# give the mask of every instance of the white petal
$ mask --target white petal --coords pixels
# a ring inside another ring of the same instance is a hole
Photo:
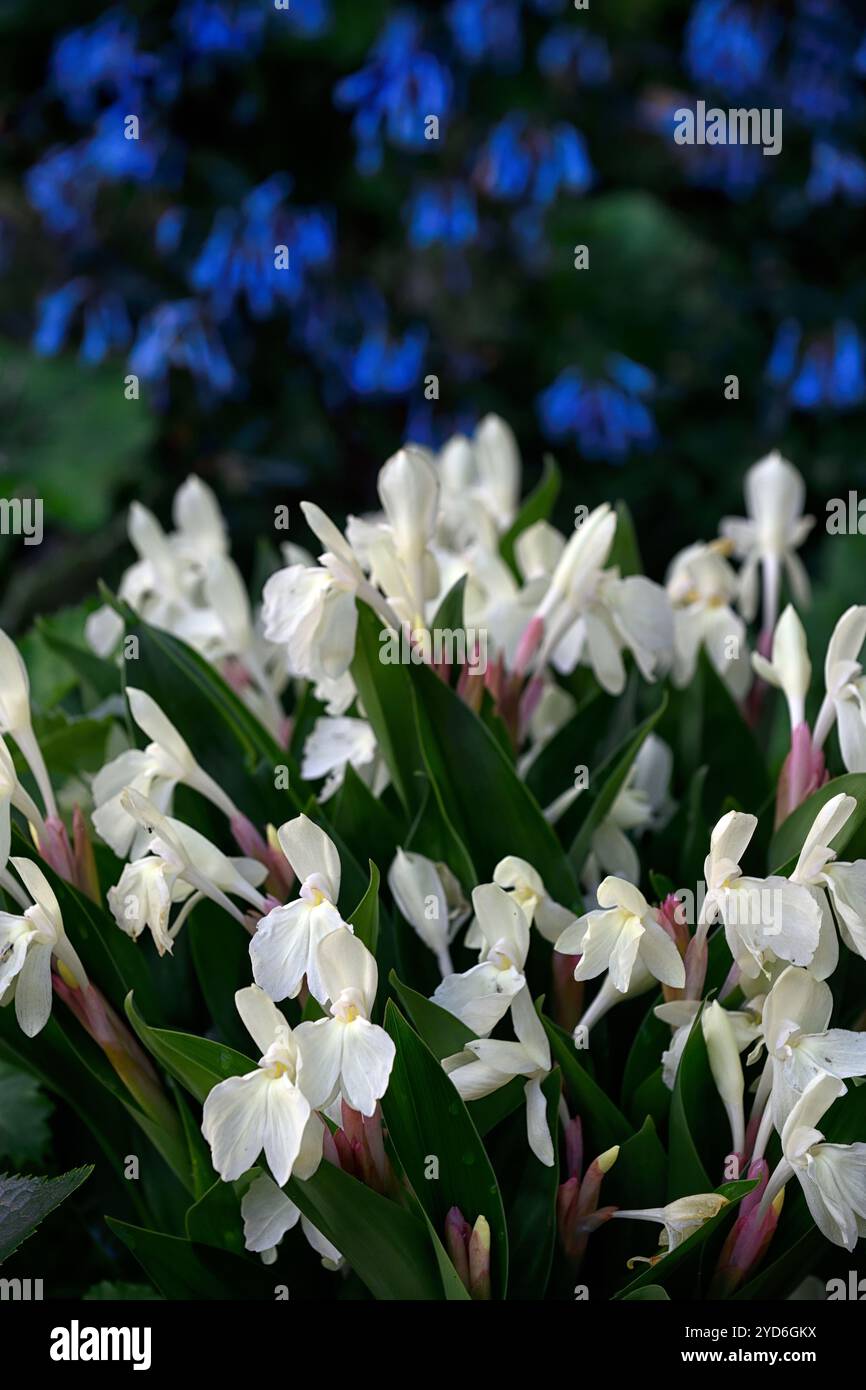
[[[305,901],[297,900],[282,907],[275,908],[260,921],[250,943],[250,952],[254,981],[274,1000],[296,997],[308,968],[310,945],[309,921],[311,908]]]
[[[241,1201],[241,1212],[244,1224],[245,1249],[255,1253],[261,1253],[278,1246],[286,1232],[296,1225],[300,1217],[300,1210],[281,1190],[267,1174],[262,1174],[251,1185]]]
[[[527,1130],[529,1146],[541,1163],[548,1167],[553,1167],[555,1159],[554,1150],[547,1118],[547,1102],[541,1087],[541,1080],[537,1078],[528,1081],[524,1089],[527,1111]]]
[[[677,988],[683,987],[685,983],[685,972],[683,960],[672,939],[659,924],[648,915],[643,921],[644,933],[639,942],[639,953],[644,963],[653,976],[661,982]]]
[[[310,1114],[310,1104],[299,1088],[290,1079],[286,1073],[272,1081],[266,1093],[266,1112],[262,1138],[265,1155],[277,1184],[282,1187],[288,1180],[299,1153],[303,1136]]]
[[[434,1002],[466,1024],[477,1036],[482,1037],[491,1031],[507,1012],[512,999],[525,984],[523,975],[513,969],[502,970],[492,963],[483,962],[464,973],[447,976],[438,986],[432,997]]]
[[[336,905],[339,896],[341,869],[339,854],[333,842],[324,830],[303,814],[282,825],[278,832],[279,844],[301,884],[314,873],[325,877],[329,890],[328,895],[331,902]]]
[[[384,1029],[359,1016],[350,1023],[340,1025],[345,1031],[342,1054],[342,1093],[349,1105],[363,1115],[370,1116],[374,1113],[377,1101],[384,1095],[387,1089],[395,1054],[395,1043]]]
[[[328,999],[335,1002],[344,990],[358,990],[363,997],[368,1018],[372,1012],[378,984],[378,969],[375,958],[360,939],[349,928],[344,927],[324,937],[317,950],[318,968],[324,990]]]
[[[41,1031],[50,1017],[52,997],[51,972],[51,945],[39,942],[31,942],[23,965],[17,976],[15,998],[16,1017],[23,1032],[29,1037],[34,1037]]]
[[[285,1017],[265,991],[257,985],[252,985],[235,992],[235,1004],[245,1027],[263,1056],[271,1046],[280,1032],[291,1033]]]
[[[251,1167],[262,1150],[264,1133],[267,1120],[268,1091],[273,1082],[262,1069],[258,1069],[243,1076],[231,1077],[215,1086],[204,1101],[202,1131],[211,1148],[213,1166],[224,1181],[234,1181]]]
[[[320,1109],[330,1103],[337,1091],[342,1064],[342,1054],[345,1025],[338,1019],[328,1017],[302,1023],[295,1029],[294,1037],[300,1052],[301,1064],[298,1076],[298,1082],[313,1109]]]

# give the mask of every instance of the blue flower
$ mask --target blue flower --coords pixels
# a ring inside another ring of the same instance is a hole
[[[845,410],[860,406],[866,401],[866,348],[862,335],[853,323],[841,319],[827,332],[812,337],[801,351],[803,334],[799,323],[789,320],[780,325],[765,372],[768,381],[783,392],[790,406],[803,412],[824,409]]]
[[[498,123],[490,133],[477,162],[475,176],[480,186],[489,196],[506,201],[515,201],[525,198],[544,205],[551,203],[560,191],[583,193],[592,186],[595,177],[583,136],[572,126],[563,122],[548,130],[531,126],[523,113],[513,113]]]
[[[503,71],[516,70],[520,66],[523,54],[523,43],[520,0],[452,0],[446,10],[446,16],[455,44],[462,59],[470,65],[488,64]]]
[[[229,3],[225,0],[184,0],[175,16],[174,25],[187,51],[202,56],[247,58],[255,56],[260,50],[264,34],[266,16],[262,4],[242,0],[238,3]]]
[[[402,332],[396,331],[390,321],[388,307],[381,293],[370,285],[360,285],[347,296],[338,292],[307,298],[300,304],[295,329],[299,340],[325,373],[326,392],[331,404],[339,403],[349,394],[363,397],[407,395],[421,379],[428,338],[427,328],[416,323]]]
[[[806,195],[812,203],[819,205],[827,203],[837,196],[848,202],[858,205],[866,202],[866,161],[853,152],[841,149],[831,142],[815,140],[812,153],[812,167],[806,187]]]
[[[822,127],[859,117],[862,112],[862,97],[856,85],[855,62],[861,33],[852,16],[835,0],[797,0],[797,15],[792,23],[790,36],[791,56],[785,78],[785,109],[808,125]]]
[[[413,194],[406,209],[410,243],[420,250],[439,243],[461,247],[475,242],[480,234],[476,202],[473,190],[460,183],[425,183]]]
[[[224,209],[217,214],[211,230],[188,275],[192,289],[210,296],[212,310],[217,318],[224,318],[244,299],[252,316],[258,319],[269,317],[282,305],[296,305],[304,289],[308,272],[329,265],[334,252],[334,236],[331,216],[316,209],[296,211],[285,202],[292,180],[284,175],[275,175],[251,191],[243,201],[240,210]]]
[[[552,441],[560,442],[573,437],[581,453],[588,459],[622,463],[634,449],[646,450],[654,444],[657,436],[653,416],[642,398],[651,394],[655,385],[654,377],[646,368],[618,354],[610,354],[606,360],[607,378],[591,379],[576,367],[567,367],[537,399],[537,408],[544,432]]]
[[[602,84],[609,79],[611,71],[611,60],[607,43],[604,38],[587,30],[567,25],[553,27],[538,45],[537,60],[540,71],[548,78],[566,81],[574,85],[593,86]]]
[[[60,96],[71,118],[80,122],[91,121],[106,104],[122,104],[126,113],[140,110],[148,95],[159,101],[170,101],[176,95],[178,78],[173,66],[160,60],[157,56],[138,52],[138,22],[119,11],[111,10],[89,26],[76,29],[62,36],[54,46],[50,63],[50,85]]]
[[[217,330],[208,317],[205,307],[196,299],[161,303],[141,321],[129,360],[130,371],[154,388],[159,402],[165,403],[171,369],[188,372],[198,385],[203,402],[231,395],[239,389],[239,379]]]
[[[767,9],[755,9],[739,0],[696,0],[686,29],[685,56],[687,69],[695,82],[718,88],[732,97],[744,95],[767,82],[771,63],[783,29],[782,22]]]
[[[442,124],[450,111],[453,84],[449,71],[434,55],[422,49],[419,25],[412,15],[398,14],[389,21],[372,50],[367,65],[339,82],[334,91],[335,104],[341,109],[355,109],[352,128],[358,146],[357,165],[364,174],[372,174],[382,166],[384,137],[397,148],[417,152],[427,147],[426,125],[428,116],[434,116]]]
[[[83,329],[79,353],[81,360],[94,365],[103,361],[111,351],[126,349],[133,333],[125,302],[116,291],[98,289],[85,277],[78,277],[42,297],[37,305],[37,324],[33,337],[33,349],[42,356],[54,356],[62,350],[70,336],[74,320],[80,315]]]

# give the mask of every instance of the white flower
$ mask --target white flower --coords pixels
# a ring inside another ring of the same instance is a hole
[[[795,609],[789,603],[780,617],[773,634],[771,662],[757,652],[752,654],[752,664],[757,674],[770,684],[783,690],[788,706],[792,733],[805,719],[805,701],[811,678],[811,664],[809,658],[805,632]]]
[[[797,1177],[814,1221],[823,1234],[835,1244],[853,1251],[859,1237],[866,1235],[866,1143],[844,1144],[824,1143],[824,1135],[815,1127],[835,1100],[845,1094],[847,1088],[838,1078],[822,1072],[811,1080],[789,1114],[781,1134],[783,1156],[771,1177],[762,1198],[759,1216],[765,1213],[772,1201],[791,1176]]]
[[[129,786],[121,795],[121,808],[146,830],[145,848],[168,866],[170,873],[181,877],[202,895],[211,899],[243,924],[244,916],[226,895],[232,893],[260,912],[267,902],[254,885],[266,876],[267,869],[257,861],[239,858],[231,859],[197,831],[176,819],[163,816],[148,799]],[[109,890],[112,909],[120,925],[127,929],[121,919],[124,895],[121,890],[122,879],[114,890]],[[139,865],[127,866],[135,870]]]
[[[0,736],[0,868],[4,867],[9,857],[11,841],[11,807],[19,810],[37,831],[37,839],[44,828],[44,824],[42,816],[32,799],[18,779],[13,760],[4,740]]]
[[[146,927],[150,930],[159,955],[172,951],[178,924],[170,931],[169,922],[172,905],[189,898],[194,891],[191,885],[180,878],[180,866],[155,855],[151,855],[126,865],[117,884],[108,890],[107,902],[116,922],[135,941]]]
[[[732,607],[738,588],[737,578],[726,558],[722,544],[698,542],[679,553],[670,564],[666,579],[666,588],[673,607],[674,647],[672,678],[677,688],[685,688],[694,677],[700,650],[704,648],[714,668],[736,699],[743,699],[751,682],[745,624]]]
[[[28,858],[12,857],[11,861],[34,903],[21,915],[0,912],[0,999],[14,986],[16,1017],[23,1032],[31,1038],[41,1031],[50,1016],[52,996],[51,965],[52,955],[56,957],[61,974],[78,988],[87,988],[89,983],[83,967],[65,932],[59,905],[52,889],[40,868]]]
[[[509,892],[511,897],[522,909],[529,925],[534,925],[545,939],[552,943],[556,941],[564,929],[576,920],[576,913],[557,903],[550,897],[538,872],[529,862],[516,856],[507,856],[495,866],[493,877],[494,883]],[[482,946],[484,936],[476,920],[471,925],[465,939],[465,946],[473,948]]]
[[[662,1054],[662,1068],[663,1080],[668,1089],[673,1090],[680,1061],[691,1031],[694,1021],[701,1009],[701,1000],[677,999],[656,1006],[653,1011],[655,1016],[674,1030],[670,1045]],[[726,1019],[733,1030],[737,1051],[742,1052],[760,1036],[759,1012],[753,1007],[741,1010],[725,1010]]]
[[[740,606],[748,622],[755,618],[758,606],[758,571],[760,566],[763,579],[763,630],[772,632],[776,622],[781,574],[784,568],[795,600],[802,606],[809,601],[809,580],[802,563],[796,553],[814,524],[814,517],[803,515],[805,487],[801,474],[775,450],[750,468],[746,475],[744,486],[748,518],[725,518],[719,528],[734,544],[735,552],[744,562],[740,575]]]
[[[664,1227],[658,1240],[664,1254],[670,1253],[697,1231],[706,1221],[715,1217],[727,1203],[727,1198],[717,1193],[696,1194],[675,1200],[664,1207],[629,1210],[618,1210],[613,1213],[613,1217],[656,1222]]]
[[[245,1247],[248,1251],[261,1254],[264,1265],[273,1263],[277,1257],[277,1247],[286,1233],[300,1221],[301,1228],[309,1244],[322,1258],[322,1263],[327,1269],[338,1270],[344,1262],[340,1253],[302,1213],[268,1175],[263,1172],[251,1183],[241,1202],[241,1214],[243,1219]]]
[[[235,1181],[253,1165],[263,1150],[276,1183],[282,1187],[293,1174],[305,1180],[314,1174],[322,1157],[323,1126],[301,1087],[302,1065],[297,1041],[284,1017],[262,990],[253,985],[235,993],[236,1008],[261,1054],[257,1068],[248,1074],[228,1078],[211,1089],[204,1103],[202,1131],[211,1149],[213,1166],[225,1182]]]
[[[839,862],[830,846],[856,809],[856,798],[840,793],[824,803],[807,835],[790,881],[809,887],[818,906],[821,917],[819,944],[810,966],[811,973],[819,979],[827,979],[836,968],[839,953],[834,918],[827,896],[831,898],[842,936],[850,948],[866,958],[866,861],[859,860],[854,863]]]
[[[270,576],[264,587],[262,618],[265,635],[269,641],[286,646],[288,666],[292,674],[312,680],[335,679],[346,673],[353,658],[357,628],[356,592],[358,588],[352,572],[326,554],[323,567],[305,568],[297,564]]]
[[[808,971],[789,966],[775,982],[764,1003],[762,1022],[763,1037],[772,1066],[772,1092],[773,1122],[780,1131],[794,1106],[813,1079],[823,1071],[837,1078],[866,1076],[866,1034],[828,1027],[833,1007],[832,993],[826,983],[816,980]]]
[[[322,1004],[329,996],[318,963],[319,948],[328,935],[346,926],[337,908],[341,877],[341,867],[338,851],[328,835],[302,814],[279,828],[279,843],[300,884],[298,898],[273,910],[259,922],[250,944],[250,951],[254,980],[274,999],[294,998],[299,992],[305,976],[311,993]]]
[[[524,1089],[527,1109],[527,1131],[530,1148],[545,1166],[552,1166],[554,1161],[553,1142],[548,1128],[546,1102],[541,1086],[551,1069],[551,1058],[546,1033],[533,1005],[528,987],[523,986],[512,1002],[512,1019],[518,1042],[483,1039],[468,1042],[463,1052],[444,1059],[442,1064],[463,1099],[469,1101],[479,1099],[499,1089],[518,1075],[526,1078]]]
[[[151,696],[142,690],[128,686],[127,695],[131,714],[139,728],[152,740],[144,750],[129,749],[104,766],[93,779],[93,795],[96,808],[92,817],[94,826],[100,836],[118,856],[138,858],[143,851],[146,832],[122,806],[122,794],[128,786],[148,798],[161,813],[169,814],[175,788],[180,782],[197,791],[231,819],[239,814],[232,800],[198,764],[184,739]]]
[[[529,946],[529,923],[525,913],[512,896],[496,884],[484,884],[473,889],[472,898],[481,943],[480,962],[462,974],[449,975],[438,986],[432,997],[434,1002],[461,1020],[479,1037],[487,1035],[503,1017],[525,983],[523,970]]]
[[[322,803],[330,799],[342,785],[347,764],[351,765],[377,798],[388,784],[389,776],[384,760],[379,756],[378,744],[371,725],[367,720],[343,716],[332,718],[319,716],[305,742],[301,768],[301,776],[308,781],[327,779],[317,799]]]
[[[401,914],[428,948],[435,953],[442,976],[453,974],[448,948],[469,910],[458,882],[445,863],[437,863],[418,853],[405,851],[399,847],[388,873],[388,885]]]
[[[488,540],[505,531],[514,519],[519,502],[521,465],[517,444],[512,431],[504,420],[491,414],[479,423],[471,440],[461,435],[455,436],[444,445],[436,460],[441,487],[440,531],[443,542],[459,549],[474,539]]]
[[[302,1058],[304,1088],[315,1107],[328,1107],[341,1095],[351,1108],[368,1117],[374,1113],[377,1102],[386,1091],[395,1055],[394,1043],[386,1031],[370,1021],[378,983],[378,971],[375,959],[360,940],[344,927],[323,938],[318,948],[318,968],[326,996],[330,1001],[330,1017],[300,1024],[296,1034]]]
[[[4,631],[0,628],[0,735],[11,735],[32,772],[45,808],[46,816],[57,817],[57,808],[51,783],[42,754],[32,728],[30,708],[30,690],[28,673],[17,647]]]
[[[712,831],[710,852],[705,861],[706,898],[701,910],[699,930],[705,933],[708,925],[720,917],[723,921],[729,949],[743,976],[750,981],[767,974],[777,959],[800,965],[808,965],[814,957],[820,938],[821,915],[812,893],[800,884],[779,876],[757,879],[742,875],[739,862],[751,839],[757,824],[755,816],[733,811],[721,818]]]
[[[728,1014],[716,1000],[707,1005],[701,1016],[701,1024],[712,1075],[729,1119],[731,1130],[731,1152],[740,1155],[745,1148],[745,1128],[743,1100],[745,1087],[743,1069],[740,1061],[738,1040],[732,1023]]]
[[[637,850],[626,832],[640,833],[649,828],[661,828],[669,818],[672,807],[668,792],[673,764],[673,754],[668,745],[651,733],[644,742],[608,814],[593,833],[590,852],[581,875],[583,881],[594,889],[605,874],[617,876],[635,884],[640,880],[641,870]]]
[[[655,979],[674,987],[682,987],[686,981],[683,961],[673,941],[659,924],[656,914],[636,887],[622,879],[607,876],[599,886],[597,894],[600,909],[585,914],[565,930],[554,948],[565,954],[582,956],[575,970],[575,980],[593,979],[608,969],[615,988],[623,993],[628,992],[632,973],[639,960]]]
[[[828,645],[825,661],[825,679],[826,693],[816,721],[813,741],[816,749],[821,749],[834,722],[838,723],[839,746],[846,769],[850,772],[866,772],[866,681],[859,658],[866,635],[866,606],[852,606],[839,619]]]

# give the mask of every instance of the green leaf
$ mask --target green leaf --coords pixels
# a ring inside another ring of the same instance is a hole
[[[630,1137],[633,1131],[628,1121],[588,1072],[580,1059],[582,1054],[574,1045],[574,1038],[540,1011],[540,1017],[548,1036],[554,1061],[561,1067],[571,1113],[580,1116],[587,1145],[595,1155],[623,1142]]]
[[[464,599],[467,577],[465,573],[456,582],[443,598],[438,608],[431,627],[432,631],[446,632],[444,631],[459,632],[464,628]]]
[[[830,845],[841,858],[854,860],[866,853],[866,837],[863,830],[866,819],[866,773],[849,773],[833,779],[811,795],[784,820],[772,837],[768,860],[772,872],[788,874],[792,871],[807,835],[818,813],[827,802],[840,793],[856,798],[857,806],[845,825]],[[857,852],[841,853],[854,842],[857,846]]]
[[[28,1164],[41,1164],[50,1141],[49,1119],[53,1107],[34,1076],[0,1060],[0,1159],[20,1168]]]
[[[157,1294],[150,1286],[125,1282],[101,1281],[82,1294],[82,1301],[162,1301],[161,1295]]]
[[[420,807],[423,790],[422,761],[412,709],[410,672],[408,667],[400,663],[382,662],[382,621],[367,605],[359,601],[356,646],[351,671],[367,718],[372,726],[395,788],[406,811],[417,811]]]
[[[232,1184],[218,1179],[189,1209],[185,1219],[186,1235],[190,1241],[223,1249],[240,1255],[244,1253],[243,1225],[239,1198]]]
[[[75,1191],[93,1172],[92,1164],[69,1171],[60,1177],[49,1178],[0,1174],[0,1264],[35,1231],[42,1221]]]
[[[383,865],[390,865],[395,855],[397,846],[402,843],[405,836],[404,828],[393,816],[381,800],[377,798],[351,765],[347,763],[342,785],[334,797],[327,804],[330,820],[335,830],[352,851],[361,864],[369,857]]]
[[[120,693],[121,677],[119,667],[112,661],[101,658],[88,648],[71,640],[66,636],[55,630],[52,619],[37,618],[35,625],[36,632],[49,649],[69,665],[83,686],[91,691],[99,701],[106,700],[111,696]]]
[[[711,1071],[699,1012],[693,1023],[677,1072],[670,1108],[668,1201],[697,1193],[715,1190],[707,1165],[714,1163],[721,1167],[730,1147],[731,1138],[727,1120]]]
[[[649,1284],[623,1296],[623,1301],[670,1301],[669,1296],[661,1285]]]
[[[301,1211],[342,1254],[376,1299],[392,1301],[444,1300],[444,1291],[436,1255],[425,1224],[416,1216],[325,1161],[309,1181],[291,1179],[285,1190]]]
[[[551,897],[566,906],[572,906],[579,897],[575,879],[556,836],[501,746],[473,711],[429,669],[418,667],[413,670],[413,688],[424,759],[444,816],[469,851],[480,881],[491,879],[497,862],[507,855],[518,854],[528,860],[540,874]]]
[[[273,1274],[254,1260],[164,1233],[146,1229],[106,1216],[107,1225],[126,1246],[165,1298],[180,1301],[274,1299]]]
[[[223,1044],[189,1034],[149,1027],[137,1012],[132,994],[126,1000],[126,1013],[139,1039],[163,1067],[197,1099],[203,1101],[215,1085],[231,1076],[243,1075],[255,1071],[255,1062]]]
[[[504,1298],[508,1275],[508,1240],[504,1211],[495,1174],[463,1100],[440,1064],[390,1000],[385,1013],[385,1027],[396,1044],[396,1055],[387,1092],[381,1102],[388,1132],[409,1182],[440,1237],[444,1235],[446,1215],[456,1205],[471,1226],[480,1215],[487,1219],[491,1233],[491,1272],[493,1287]],[[427,1173],[432,1158],[438,1160],[438,1174],[432,1181]]]
[[[543,464],[543,473],[540,481],[524,501],[515,520],[500,541],[500,553],[514,573],[518,574],[515,557],[515,542],[521,533],[540,520],[547,520],[551,516],[560,490],[561,480],[560,471],[554,457],[550,454],[545,454]]]
[[[640,1130],[621,1145],[616,1161],[603,1178],[599,1206],[613,1205],[625,1210],[664,1206],[667,1171],[667,1158],[658,1137],[653,1119],[646,1117]],[[651,1254],[655,1252],[659,1228],[645,1223],[631,1223],[619,1220],[608,1224],[600,1241],[610,1287],[616,1288],[632,1281],[627,1262],[634,1254]],[[586,1162],[597,1155],[587,1153]]]
[[[510,1269],[508,1296],[510,1300],[538,1301],[543,1298],[549,1281],[557,1234],[556,1200],[560,1180],[558,1135],[561,1074],[555,1067],[541,1085],[547,1105],[547,1120],[554,1147],[554,1164],[549,1167],[541,1163],[529,1147],[524,1106],[497,1135],[497,1140],[504,1135],[504,1142],[498,1142],[493,1156],[499,1175],[508,1170],[508,1182],[500,1176],[509,1237]]]
[[[347,920],[355,928],[355,934],[373,955],[376,955],[379,927],[379,893],[380,877],[378,867],[370,859],[369,864],[370,879],[368,887],[361,901]]]
[[[613,543],[607,562],[607,568],[618,567],[623,577],[643,574],[643,567],[636,532],[630,511],[626,503],[620,500],[616,504],[617,525]]]

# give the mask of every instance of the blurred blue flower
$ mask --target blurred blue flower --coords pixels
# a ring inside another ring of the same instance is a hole
[[[791,55],[785,78],[785,110],[808,125],[824,127],[859,116],[863,108],[862,97],[857,86],[855,72],[856,53],[862,38],[862,22],[858,25],[851,12],[837,0],[797,0],[796,15],[790,26]]]
[[[512,71],[519,68],[523,54],[521,0],[452,0],[446,10],[446,17],[457,49],[462,59],[470,65],[488,64],[502,71]]]
[[[158,403],[165,404],[171,368],[188,372],[195,381],[204,401],[235,394],[239,387],[239,380],[217,330],[208,317],[206,308],[196,299],[161,303],[141,321],[129,359],[129,369],[154,389]]]
[[[611,63],[609,48],[604,38],[587,30],[569,25],[559,25],[551,29],[540,42],[537,52],[537,60],[540,71],[548,78],[567,81],[575,85],[588,86],[600,85],[610,79]]]
[[[154,242],[155,248],[160,256],[167,257],[174,254],[179,248],[186,219],[186,214],[184,209],[173,207],[165,210],[158,218],[154,233]]]
[[[82,123],[92,120],[106,104],[122,103],[125,112],[139,112],[148,96],[160,101],[170,101],[177,92],[178,76],[172,64],[160,60],[157,56],[138,52],[138,22],[119,10],[109,10],[91,25],[73,30],[58,39],[51,54],[49,84],[61,98],[71,118]]]
[[[423,249],[438,243],[453,246],[465,246],[476,241],[479,233],[479,223],[475,196],[470,187],[458,182],[445,183],[427,183],[418,188],[410,199],[406,209],[409,239],[414,248]]]
[[[424,130],[428,116],[435,116],[441,124],[447,119],[451,106],[453,85],[450,72],[436,56],[422,49],[420,27],[413,15],[399,13],[391,18],[371,51],[366,66],[338,82],[334,92],[335,104],[341,109],[355,109],[352,128],[357,145],[357,166],[365,174],[372,174],[382,166],[384,137],[400,149],[417,152],[429,146]]]
[[[546,205],[552,202],[560,191],[584,193],[592,186],[595,177],[583,136],[572,126],[563,122],[548,130],[531,126],[523,113],[513,113],[498,123],[490,133],[476,164],[475,177],[482,190],[490,196],[501,200],[514,201],[524,198]]]
[[[789,320],[780,325],[767,365],[765,375],[772,385],[782,390],[791,408],[806,411],[822,409],[845,410],[862,405],[866,399],[866,346],[857,326],[846,320],[840,320],[827,332],[811,338],[801,352],[802,329],[796,322]]]
[[[866,202],[866,161],[852,151],[841,149],[831,142],[816,140],[812,152],[812,167],[806,186],[806,195],[812,203],[819,205],[827,203],[837,196],[848,202],[858,205]]]
[[[93,208],[99,180],[89,161],[87,144],[83,142],[77,145],[51,148],[25,173],[24,186],[29,202],[40,214],[49,230],[58,235],[84,239],[91,230]]]
[[[289,8],[280,10],[276,17],[279,22],[285,22],[301,36],[307,38],[318,37],[327,32],[332,23],[331,0],[290,0]]]
[[[651,395],[655,385],[653,374],[644,367],[619,354],[610,354],[606,360],[607,379],[590,379],[576,367],[567,367],[537,399],[538,414],[545,434],[551,441],[560,442],[573,437],[580,452],[587,458],[621,464],[634,449],[646,450],[655,443],[657,436],[653,416],[642,398]]]
[[[264,33],[266,14],[261,4],[243,0],[183,0],[175,15],[174,26],[187,51],[196,55],[245,58],[255,56],[260,50]]]
[[[338,403],[348,394],[362,397],[405,395],[417,385],[421,378],[429,333],[425,326],[414,324],[401,333],[393,328],[385,299],[375,286],[357,285],[348,295],[336,291],[304,299],[299,307],[295,328],[298,339],[324,372],[326,391],[331,403]]]
[[[150,129],[145,119],[141,117],[137,138],[128,138],[126,131],[127,113],[121,103],[104,111],[97,119],[93,133],[85,143],[85,155],[88,163],[97,175],[108,181],[128,180],[139,183],[150,183],[154,181],[161,166],[167,148],[164,136]]]
[[[687,70],[695,82],[720,89],[733,98],[744,95],[767,81],[772,60],[784,27],[780,18],[767,8],[756,8],[739,0],[696,0],[686,28],[685,57]]]
[[[114,350],[126,349],[131,339],[132,326],[125,303],[117,291],[97,289],[87,277],[78,277],[40,299],[37,308],[37,323],[32,342],[35,351],[43,356],[54,356],[63,349],[71,333],[73,322],[80,313],[82,321],[82,337],[79,352],[80,359],[90,364],[99,364]]]
[[[274,175],[251,191],[242,202],[240,211],[225,208],[217,214],[210,232],[188,275],[192,289],[210,296],[212,311],[218,319],[224,318],[244,299],[253,318],[261,319],[272,315],[280,305],[296,304],[305,287],[307,272],[330,264],[334,251],[334,234],[331,216],[317,209],[295,210],[285,202],[293,181],[286,175]]]

